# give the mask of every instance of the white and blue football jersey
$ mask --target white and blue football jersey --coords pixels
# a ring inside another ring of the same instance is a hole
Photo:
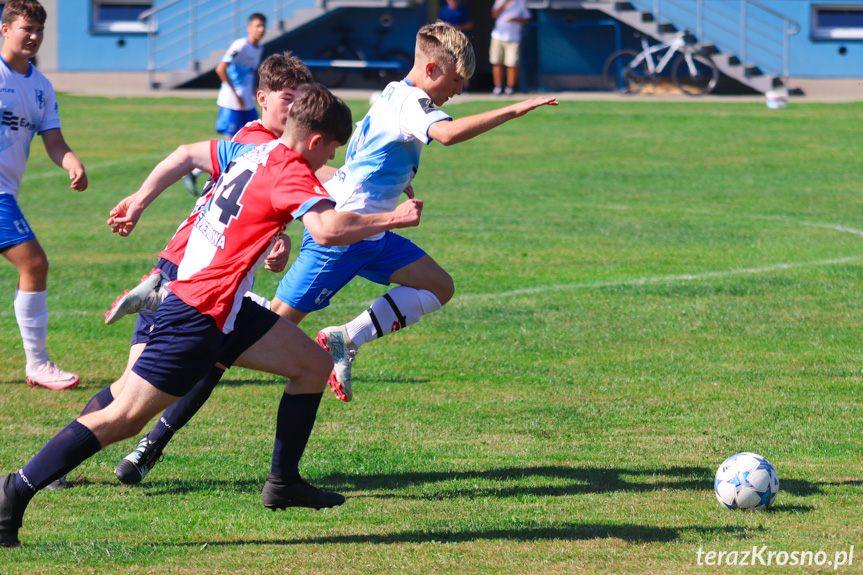
[[[261,61],[263,47],[250,44],[247,38],[241,38],[233,42],[221,60],[228,65],[226,73],[238,95],[242,98],[244,106],[240,107],[229,86],[225,82],[221,85],[217,100],[217,105],[223,108],[242,111],[255,109],[255,93],[254,86],[257,69]]]
[[[31,64],[29,72],[25,75],[20,74],[11,69],[5,61],[0,58],[0,193],[13,195],[17,201],[21,180],[25,170],[33,137],[46,131],[60,128],[60,121],[55,93],[49,80]]]
[[[422,146],[431,143],[428,132],[432,124],[444,120],[451,120],[450,116],[438,108],[424,91],[413,86],[406,79],[388,85],[363,119],[359,122],[349,142],[344,165],[325,186],[328,192],[336,201],[336,210],[363,214],[391,212],[395,209],[404,190],[411,182],[418,169]],[[367,239],[378,239],[381,235]]]

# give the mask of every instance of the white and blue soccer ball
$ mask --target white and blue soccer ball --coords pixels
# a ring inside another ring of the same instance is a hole
[[[742,452],[731,456],[722,463],[716,473],[714,483],[715,494],[720,503],[729,509],[765,510],[771,508],[778,494],[779,488],[779,478],[774,466],[766,459],[760,455],[748,452]]]

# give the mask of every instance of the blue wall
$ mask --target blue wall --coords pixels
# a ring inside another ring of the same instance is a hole
[[[57,66],[59,71],[95,71],[140,72],[147,71],[147,36],[143,33],[96,33],[91,31],[91,2],[87,0],[62,0],[57,3]]]
[[[609,26],[591,26],[592,21],[608,19],[596,11],[556,10],[534,10],[535,22],[528,32],[524,47],[543,70],[560,74],[597,76],[600,72],[602,63],[615,44],[613,28]],[[57,3],[58,39],[57,68],[62,71],[146,71],[148,60],[147,37],[142,33],[96,33],[91,31],[91,2],[87,0],[63,0]],[[812,4],[863,6],[863,0],[759,0],[763,4],[800,23],[800,32],[791,37],[790,76],[820,78],[863,78],[863,40],[830,40],[812,39]],[[425,6],[408,9],[342,9],[296,31],[271,46],[271,50],[291,49],[306,58],[313,57],[321,46],[335,41],[330,31],[338,23],[349,25],[372,41],[383,13],[391,14],[395,21],[386,45],[412,52],[414,32],[425,20]],[[766,63],[765,71],[781,66],[781,56],[762,54],[753,46],[749,56],[763,58]],[[639,9],[652,10],[655,0],[630,0]],[[736,40],[729,39],[726,51],[737,52]],[[624,26],[623,43],[628,45],[632,39]],[[155,5],[164,4],[168,0],[156,0]],[[734,6],[737,2],[721,3]],[[659,4],[670,6],[665,0]]]

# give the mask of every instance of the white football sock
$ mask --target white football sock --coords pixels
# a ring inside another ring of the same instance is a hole
[[[370,341],[384,336],[418,322],[423,315],[429,314],[440,309],[442,305],[433,293],[427,290],[420,290],[404,286],[397,286],[376,300],[371,307],[346,325],[347,334],[351,341],[358,347]]]
[[[47,299],[47,291],[33,292],[20,291],[16,289],[14,303],[15,314],[23,342],[27,363],[27,368],[32,369],[49,359],[46,345],[48,320]]]

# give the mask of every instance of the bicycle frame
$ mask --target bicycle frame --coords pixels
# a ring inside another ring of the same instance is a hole
[[[692,71],[694,68],[691,57],[686,57],[690,54],[683,48],[686,46],[685,33],[680,33],[670,42],[664,42],[650,47],[645,37],[641,37],[642,51],[631,63],[631,67],[636,67],[643,61],[645,61],[650,74],[654,75],[662,72],[671,61],[677,52],[682,51],[687,59],[687,64]],[[666,50],[665,54],[660,58],[658,64],[654,60],[654,54]]]

